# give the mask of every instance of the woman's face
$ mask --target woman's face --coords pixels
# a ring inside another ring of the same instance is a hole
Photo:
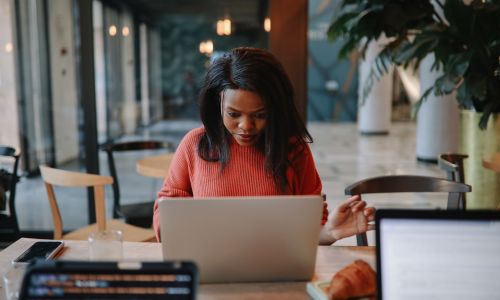
[[[255,144],[263,133],[266,126],[267,111],[264,103],[259,95],[253,92],[240,89],[228,89],[221,92],[221,112],[224,125],[229,132],[240,146],[250,146]]]

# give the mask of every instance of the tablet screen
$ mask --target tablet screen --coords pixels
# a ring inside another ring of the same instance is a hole
[[[384,299],[498,299],[500,294],[499,280],[500,276],[500,222],[492,220],[412,219],[383,219],[380,223],[380,259],[381,285]]]
[[[166,269],[160,267],[166,263],[160,263],[156,268],[134,269],[121,269],[111,268],[107,270],[101,266],[94,268],[89,268],[93,262],[84,269],[63,267],[51,268],[36,268],[27,274],[23,286],[22,299],[118,299],[191,299],[195,299],[196,277],[195,270],[189,265],[185,264],[181,267],[173,269],[169,265]]]

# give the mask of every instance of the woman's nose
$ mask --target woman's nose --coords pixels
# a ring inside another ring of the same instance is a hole
[[[248,131],[252,130],[254,126],[254,122],[253,122],[252,118],[246,117],[242,117],[239,123],[239,127],[241,130]]]

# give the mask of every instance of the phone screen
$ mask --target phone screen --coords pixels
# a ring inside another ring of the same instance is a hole
[[[53,257],[63,246],[63,242],[59,241],[40,241],[35,243],[23,253],[14,260],[14,263],[27,263],[33,259],[37,258],[48,259]]]

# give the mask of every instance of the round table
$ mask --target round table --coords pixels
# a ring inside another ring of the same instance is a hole
[[[174,154],[170,152],[169,154],[165,154],[146,157],[141,159],[137,161],[136,165],[136,169],[139,174],[150,177],[159,178],[163,179],[167,175],[170,163],[172,158]]]

